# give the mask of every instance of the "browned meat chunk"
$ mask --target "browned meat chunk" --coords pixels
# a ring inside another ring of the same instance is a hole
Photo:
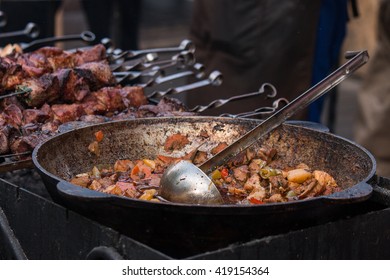
[[[244,182],[247,180],[249,174],[249,170],[247,165],[243,165],[238,167],[233,170],[233,175],[235,179],[239,181]]]
[[[54,120],[57,120],[61,123],[63,123],[78,120],[76,119],[80,118],[83,113],[83,109],[81,105],[77,104],[56,104],[51,107],[53,114]]]
[[[86,63],[91,62],[101,61],[106,59],[106,51],[105,47],[101,44],[98,44],[94,46],[93,47],[82,50],[77,50],[75,54],[74,55],[74,62],[76,66],[79,66]]]
[[[14,104],[11,104],[4,108],[4,109],[2,114],[5,121],[12,126],[16,128],[17,128],[22,125],[23,121],[23,115],[22,111],[18,106]]]
[[[39,143],[46,139],[49,135],[42,133],[37,133],[31,134],[27,136],[22,136],[17,138],[13,140],[10,146],[12,153],[20,153],[29,152],[33,150]]]
[[[86,114],[90,115],[95,114],[104,114],[108,112],[122,111],[123,110],[130,107],[137,107],[147,102],[146,97],[144,96],[142,88],[136,87],[126,87],[122,88],[116,87],[106,87],[94,92],[89,95],[83,100],[82,105]]]
[[[90,81],[93,86],[93,89],[97,89],[103,86],[107,86],[112,85],[115,83],[115,79],[108,63],[101,61],[103,62],[92,62],[86,63],[76,68],[75,69],[76,73],[79,73],[80,76],[90,76],[94,78],[92,80],[90,77]],[[87,75],[86,71],[92,73]]]
[[[186,111],[186,107],[178,100],[173,98],[163,97],[159,102],[157,105],[154,105],[150,104],[140,106],[139,110],[138,111],[138,116],[141,117],[145,117],[166,116],[170,116],[175,115],[175,112],[181,114],[182,114]],[[146,97],[145,100],[142,98],[142,104],[146,104]],[[142,97],[141,92],[137,94],[139,95],[138,96]]]
[[[31,89],[31,92],[27,94],[24,100],[28,106],[33,107],[37,107],[42,105],[47,102],[48,103],[52,102],[56,100],[60,97],[59,92],[60,87],[58,78],[56,76],[49,74],[45,74],[38,79],[34,78],[26,79],[20,84],[24,87]]]
[[[271,162],[271,161],[276,154],[276,150],[272,148],[268,148],[262,147],[258,150],[257,155],[259,158],[264,160],[268,162],[267,163]]]
[[[122,88],[121,89],[121,95],[125,97],[126,104],[125,102],[126,107],[133,107],[137,108],[148,103],[147,99],[145,95],[142,87],[136,86],[126,86]]]
[[[57,71],[54,75],[58,76],[60,89],[60,94],[63,100],[71,102],[80,101],[86,96],[90,93],[89,81],[82,77],[79,77],[73,69],[64,69]]]
[[[24,124],[33,123],[42,123],[48,119],[50,118],[49,114],[41,110],[37,109],[26,109],[24,110],[23,111],[23,122]]]
[[[12,64],[7,62],[0,58],[0,79],[1,83],[0,92],[4,92],[6,90],[13,90],[17,87],[16,86],[21,84],[21,83],[25,77],[26,76],[21,66],[17,64]]]
[[[208,159],[207,152],[201,151],[197,151],[194,157],[193,162],[194,164],[198,165],[204,162]]]
[[[190,143],[187,136],[180,134],[173,134],[166,139],[164,146],[164,150],[168,152],[168,151],[179,150],[183,149],[188,143]]]
[[[288,181],[281,175],[277,175],[275,176],[271,176],[270,175],[269,180],[271,184],[274,188],[286,188],[288,183]]]
[[[41,130],[43,132],[56,132],[58,131],[58,127],[59,127],[61,123],[57,120],[53,120],[55,121],[46,122],[46,123],[42,125]]]

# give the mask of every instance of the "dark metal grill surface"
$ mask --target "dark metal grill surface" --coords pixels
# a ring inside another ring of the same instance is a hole
[[[5,259],[23,258],[23,254],[29,259],[170,259],[175,257],[156,250],[131,238],[64,208],[41,196],[23,188],[0,179],[0,206],[4,212],[3,219],[0,237],[0,258]],[[331,222],[282,234],[270,236],[244,243],[236,243],[220,249],[186,257],[190,259],[390,259],[390,180],[385,178],[378,178],[372,198],[359,205],[359,209],[355,209],[350,213],[344,213],[337,219]],[[8,242],[13,238],[20,243],[22,253]],[[12,233],[10,237],[9,228]]]

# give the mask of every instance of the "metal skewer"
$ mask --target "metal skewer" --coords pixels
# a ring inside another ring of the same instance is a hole
[[[276,96],[277,95],[277,91],[275,87],[271,84],[267,83],[264,83],[259,89],[258,91],[250,93],[234,96],[227,99],[218,99],[211,102],[207,105],[198,105],[189,110],[189,111],[194,112],[202,112],[208,109],[221,107],[222,106],[232,101],[240,100],[256,96],[261,95],[266,91],[266,87],[270,88],[272,90],[265,96],[268,98],[272,98]]]

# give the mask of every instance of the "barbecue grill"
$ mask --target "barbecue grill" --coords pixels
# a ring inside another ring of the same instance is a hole
[[[4,212],[0,211],[0,241],[1,247],[0,258],[7,259],[131,259],[176,259],[175,253],[169,255],[165,252],[151,247],[101,224],[92,221],[22,187],[0,179],[0,205]],[[358,209],[354,209],[348,212],[341,213],[331,221],[314,226],[302,227],[293,231],[276,234],[246,242],[238,242],[216,250],[202,252],[196,255],[188,255],[181,258],[188,259],[390,259],[390,179],[379,177],[373,195],[369,200],[361,204]]]

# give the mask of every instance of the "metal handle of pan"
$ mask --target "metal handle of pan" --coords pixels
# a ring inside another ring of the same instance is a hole
[[[15,31],[2,33],[0,34],[0,38],[9,38],[21,36],[26,36],[32,39],[36,38],[38,37],[40,32],[38,26],[34,23],[30,23],[32,22],[28,23],[24,29],[19,31]]]
[[[89,31],[85,31],[81,33],[73,35],[67,35],[55,37],[46,38],[35,40],[29,43],[25,44],[22,45],[23,52],[24,51],[29,51],[52,43],[70,41],[75,41],[79,40],[88,43],[88,42],[92,42],[96,39],[95,34]]]
[[[303,109],[333,88],[348,77],[355,71],[367,62],[369,57],[367,51],[360,51],[358,52],[348,52],[348,58],[351,57],[347,62],[321,81],[300,95],[281,109],[270,116],[259,125],[250,131],[225,149],[202,164],[199,168],[207,174],[211,172],[214,167],[222,165],[242,151],[245,150],[254,144],[263,137],[275,129],[291,116]]]
[[[177,94],[188,91],[198,88],[210,85],[217,86],[218,86],[222,83],[223,79],[223,78],[222,74],[218,71],[213,71],[209,76],[208,78],[200,81],[185,85],[174,88],[169,89],[165,91],[156,91],[152,93],[147,96],[148,98],[161,97],[172,94]]]
[[[327,203],[337,204],[338,203],[345,204],[346,200],[350,199],[352,203],[358,201],[356,200],[364,201],[368,199],[372,194],[373,190],[373,187],[369,184],[365,182],[361,182],[340,192],[336,192],[328,196],[323,197],[324,201]]]

